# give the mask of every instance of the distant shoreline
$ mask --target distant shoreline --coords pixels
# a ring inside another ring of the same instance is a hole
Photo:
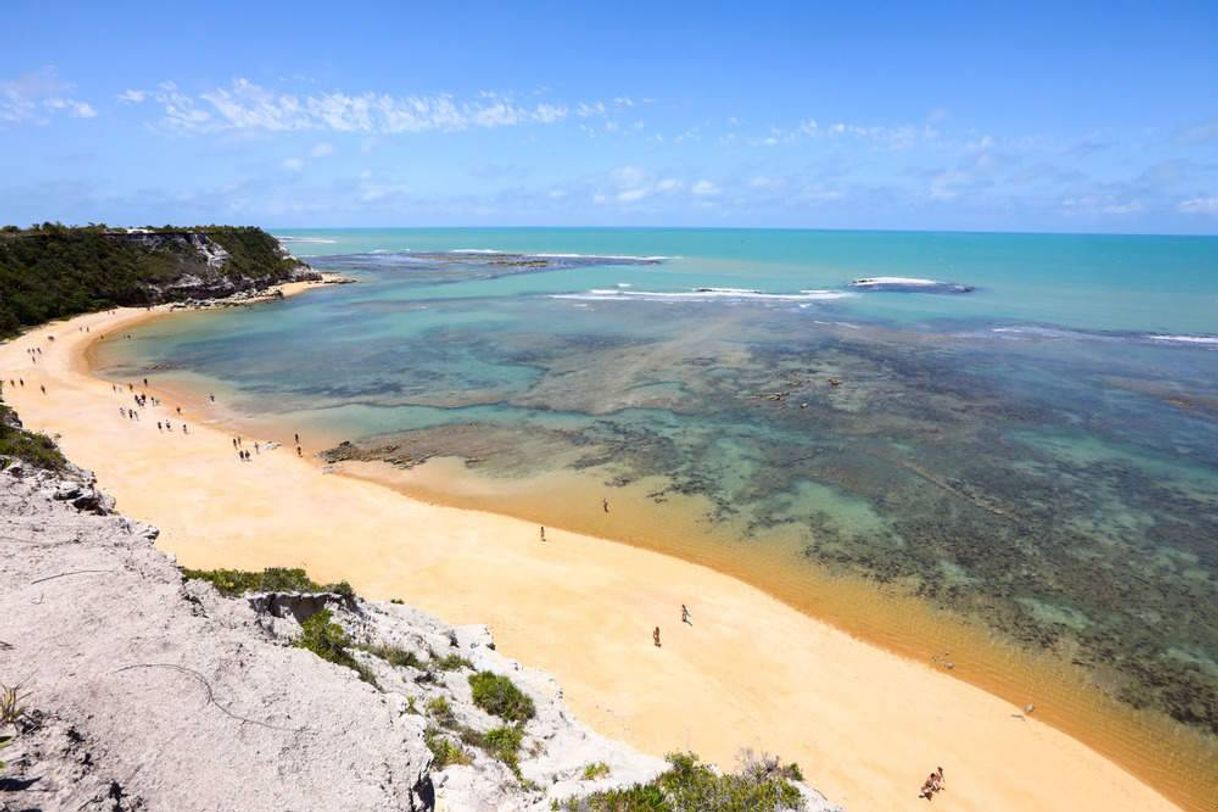
[[[1018,729],[1012,731],[1011,726],[1015,724],[1009,717],[1008,706],[1000,700],[986,694],[977,695],[977,690],[964,682],[931,670],[926,667],[880,651],[829,628],[816,621],[794,612],[770,598],[736,581],[681,561],[588,537],[554,531],[551,535],[553,540],[560,543],[548,548],[537,548],[535,525],[531,531],[528,523],[508,518],[467,511],[455,511],[461,523],[486,523],[488,528],[493,527],[497,528],[496,534],[510,538],[522,533],[528,533],[529,539],[522,545],[524,549],[517,549],[519,542],[511,543],[512,560],[519,566],[533,567],[533,574],[541,581],[545,581],[544,575],[553,564],[549,559],[552,554],[550,550],[565,550],[576,546],[580,551],[577,558],[564,564],[565,567],[580,567],[584,559],[597,559],[603,567],[607,558],[618,563],[607,570],[601,570],[602,573],[615,572],[619,578],[626,578],[621,572],[633,573],[654,572],[659,565],[656,560],[664,562],[660,569],[665,572],[672,571],[669,577],[677,579],[673,583],[687,589],[686,582],[699,573],[698,579],[707,580],[717,585],[712,589],[734,594],[741,593],[739,600],[746,601],[741,607],[744,617],[756,618],[759,612],[762,617],[783,618],[781,625],[786,632],[800,627],[803,631],[795,634],[794,639],[808,638],[817,640],[819,656],[809,661],[807,668],[817,669],[816,662],[820,662],[823,669],[824,657],[831,652],[830,660],[843,659],[848,661],[866,651],[865,659],[879,658],[871,665],[885,664],[879,669],[882,674],[894,669],[886,678],[872,676],[867,683],[868,688],[883,690],[882,685],[903,685],[908,689],[913,681],[921,686],[916,694],[927,702],[927,708],[907,708],[884,706],[889,713],[895,714],[931,711],[941,712],[945,709],[958,713],[962,706],[971,706],[978,703],[991,709],[980,712],[982,720],[990,713],[997,714],[1001,719],[990,731],[990,723],[972,721],[946,724],[937,712],[933,722],[928,718],[925,722],[916,724],[909,732],[915,739],[940,742],[935,746],[935,753],[958,751],[962,742],[967,742],[983,728],[985,733],[983,739],[990,743],[991,749],[988,754],[981,752],[973,753],[957,752],[959,759],[979,758],[982,762],[973,766],[972,772],[986,773],[998,766],[990,760],[990,754],[996,754],[1004,746],[1016,747],[1015,752],[1007,754],[1013,758],[1012,765],[1018,764],[1018,769],[1012,769],[1012,775],[1002,777],[988,776],[984,779],[975,774],[973,780],[982,782],[973,788],[980,794],[974,796],[979,803],[991,803],[1005,791],[1012,791],[1026,782],[1025,775],[1036,775],[1036,783],[1044,782],[1047,788],[1054,790],[1049,797],[1059,801],[1074,788],[1081,788],[1084,782],[1077,776],[1064,775],[1060,779],[1046,780],[1044,770],[1050,773],[1067,763],[1086,772],[1098,768],[1092,759],[1098,758],[1093,753],[1077,743],[1033,720],[1026,723],[1025,729],[1035,733],[1035,743],[1029,741],[1021,745],[1015,740],[1002,745],[1013,733],[1018,733]],[[169,441],[152,439],[152,447],[127,450],[124,434],[129,434],[132,427],[120,424],[118,431],[120,436],[93,443],[91,438],[81,433],[83,426],[77,421],[65,420],[65,414],[50,414],[45,419],[29,391],[21,394],[17,404],[22,415],[33,428],[45,428],[62,431],[66,450],[72,458],[81,463],[96,468],[105,486],[120,497],[120,507],[141,517],[156,522],[166,529],[165,543],[194,565],[209,563],[227,566],[254,565],[263,561],[269,564],[296,564],[302,554],[310,557],[306,560],[320,564],[319,576],[328,577],[328,569],[346,576],[348,567],[361,574],[350,578],[359,588],[370,587],[374,595],[376,590],[389,588],[385,579],[391,577],[383,572],[380,559],[386,555],[395,560],[400,556],[390,538],[375,544],[362,555],[354,556],[345,551],[335,559],[333,551],[325,552],[323,547],[307,553],[296,543],[299,535],[288,532],[286,528],[282,531],[283,541],[268,541],[264,534],[244,532],[241,539],[214,539],[218,532],[208,532],[206,527],[198,526],[200,522],[191,523],[187,518],[176,514],[162,518],[162,511],[175,512],[172,500],[152,494],[137,494],[132,492],[152,484],[148,479],[147,464],[152,460],[144,461],[143,457],[149,454],[153,457],[161,456],[158,449],[167,442],[172,443],[179,438]],[[59,356],[59,362],[67,362],[65,367],[57,371],[67,376],[65,380],[50,376],[53,394],[63,383],[81,390],[82,405],[86,406],[91,414],[96,412],[98,421],[112,422],[118,418],[102,417],[102,410],[113,410],[114,406],[104,391],[110,389],[110,384],[93,378],[89,375],[85,359],[86,350],[100,334],[124,326],[128,326],[162,315],[168,308],[150,311],[120,312],[112,316],[96,314],[45,327],[24,336],[13,344],[39,340],[40,335],[52,332],[60,333],[61,340],[52,351]],[[573,704],[581,709],[581,714],[599,728],[615,719],[617,724],[622,724],[615,711],[606,716],[606,708],[600,704],[603,690],[591,690],[588,676],[574,680],[560,673],[565,670],[580,670],[581,664],[569,662],[571,658],[568,650],[554,651],[551,644],[536,640],[536,635],[528,624],[522,629],[516,615],[527,614],[522,607],[520,612],[512,611],[509,606],[506,615],[504,606],[494,606],[488,617],[498,617],[500,623],[508,628],[502,636],[505,645],[524,647],[512,653],[539,663],[560,674],[572,695]],[[244,481],[251,476],[262,476],[262,472],[273,462],[276,474],[282,474],[285,481],[269,484],[275,488],[267,492],[272,505],[276,503],[270,493],[285,493],[288,488],[299,487],[309,492],[317,490],[319,498],[331,497],[335,506],[344,504],[332,491],[339,489],[342,482],[349,483],[341,486],[344,491],[353,494],[358,493],[361,501],[374,499],[379,509],[385,499],[384,492],[380,487],[366,484],[352,478],[342,477],[314,485],[311,479],[317,476],[318,464],[289,457],[281,448],[253,465],[235,469],[235,476]],[[184,416],[192,426],[191,443],[214,443],[219,446],[219,459],[211,460],[212,452],[208,452],[208,462],[197,466],[204,470],[198,472],[186,471],[176,473],[199,489],[199,495],[209,494],[208,501],[214,498],[217,502],[227,500],[230,508],[234,507],[230,500],[237,498],[243,505],[246,495],[232,492],[232,488],[241,486],[234,482],[212,482],[210,476],[238,465],[224,449],[228,441],[228,434],[219,424],[215,427],[197,425],[203,416],[188,413]],[[648,716],[638,717],[637,712],[629,717],[635,721],[624,728],[612,728],[639,746],[652,747],[656,744],[656,738],[664,728],[672,732],[672,727],[664,727],[672,722],[681,724],[682,713],[673,716],[673,710],[663,711],[665,705],[662,701],[658,709],[649,705],[655,701],[654,695],[645,704],[649,704]],[[841,792],[834,791],[832,782],[815,780],[818,784],[830,792],[830,797],[835,797],[848,804],[864,802],[864,797],[871,797],[875,803],[889,803],[901,795],[888,796],[885,788],[879,796],[869,795],[868,782],[859,783],[859,776],[852,777],[837,767],[832,767],[835,771],[844,773],[837,777],[841,784]],[[1096,786],[1092,786],[1087,795],[1080,797],[1079,801],[1095,802],[1105,796],[1105,787],[1123,786],[1121,797],[1139,797],[1136,781],[1132,786],[1124,786],[1129,781],[1116,778],[1122,774],[1118,769],[1115,774],[1107,773],[1107,777]],[[422,603],[446,616],[451,613],[473,608],[478,605],[480,599],[475,596],[467,598],[444,595],[431,595],[431,603]],[[869,702],[874,705],[878,697],[870,695],[866,701],[860,697],[846,704],[850,709],[846,712],[849,719],[847,730],[867,727],[866,716],[875,714],[877,709],[865,707]],[[430,516],[429,522],[442,524],[429,528],[428,536],[446,536],[441,519],[453,515],[448,509],[433,506],[411,500],[413,504],[408,506],[412,513]],[[448,567],[452,564],[444,559],[449,557],[429,547],[415,550],[415,556],[423,556],[422,560],[402,560],[399,565],[414,568],[427,565],[427,558],[431,557],[430,566]],[[739,629],[721,641],[732,652],[755,641],[751,640],[758,631],[751,626]],[[215,513],[211,506],[196,506],[188,512],[196,518],[207,515],[216,525],[232,527],[233,517]],[[488,552],[483,541],[485,537],[480,534],[473,538],[464,537],[460,547],[469,549],[471,553],[481,558]],[[88,322],[97,331],[89,334],[91,338],[77,336],[75,341],[62,341],[72,337],[70,327]],[[491,579],[487,584],[495,584],[502,578],[506,578],[507,570],[502,568],[504,561],[491,561],[493,571],[484,574]],[[710,756],[721,760],[730,755],[723,752],[723,746],[707,742],[705,746],[694,747]],[[789,717],[789,711],[778,707],[778,716],[771,719],[770,724],[775,727],[789,726],[797,720]],[[1054,743],[1048,750],[1055,752],[1064,746],[1067,756],[1058,751],[1057,768],[1051,763],[1035,766],[1045,759],[1046,740]],[[556,604],[543,598],[540,618],[548,618],[535,622],[548,623]],[[808,717],[813,725],[818,716],[825,719],[842,712],[840,708],[835,711],[830,707],[821,707],[819,711]],[[195,467],[189,458],[176,457],[172,460],[160,460],[154,466],[162,466],[170,462],[180,466]],[[325,507],[314,504],[311,509],[302,505],[300,509],[317,521],[322,521],[326,517],[315,515],[317,510]],[[284,295],[293,295],[322,283],[295,283],[302,287],[284,291]],[[795,730],[789,730],[795,735],[791,742],[801,742],[805,737],[802,731],[806,726],[801,720]],[[875,756],[877,747],[882,749],[883,745],[878,741],[869,746],[858,743],[862,748],[860,752]],[[1143,799],[1144,809],[1162,806],[1162,799],[1156,800],[1152,794]],[[884,738],[881,731],[854,730],[854,734],[874,738]],[[640,744],[640,732],[633,727],[647,719],[649,733],[641,737],[644,743]],[[597,624],[578,633],[583,636],[590,634],[598,637],[603,633]],[[700,590],[694,590],[700,601],[714,600],[715,592],[705,593]],[[147,509],[133,511],[123,504],[129,499]],[[827,764],[825,754],[818,754],[814,748],[811,758],[823,764]],[[968,783],[964,783],[956,790],[960,797],[969,795]],[[702,665],[686,664],[696,670],[690,673],[701,673],[697,668],[718,667],[702,661]],[[255,480],[249,483],[251,489],[265,489],[269,485]],[[781,649],[785,647],[778,641],[793,639],[789,632],[774,639]],[[459,566],[451,575],[463,581],[465,573]],[[892,718],[882,720],[874,718],[872,723],[881,726],[892,723]],[[753,709],[748,712],[745,718],[761,720],[761,716]],[[895,792],[899,786],[903,786],[896,776],[889,776],[894,782],[891,791]],[[718,701],[730,708],[734,701],[725,696]],[[829,698],[820,698],[819,704],[840,705]],[[891,769],[899,771],[908,767],[894,763],[889,765]],[[97,455],[104,447],[110,447],[111,455]],[[684,591],[679,591],[670,599],[677,601]],[[554,668],[549,664],[553,661],[564,667]],[[734,686],[729,696],[737,694],[738,686]],[[190,491],[185,491],[188,501],[193,501]],[[303,517],[292,517],[289,521],[296,523]],[[720,624],[725,624],[730,614],[720,619]],[[958,729],[952,724],[965,724],[965,729]],[[48,366],[34,374],[46,374]],[[787,696],[788,702],[797,703],[793,696]],[[779,742],[762,742],[774,746],[780,746]],[[12,352],[14,347],[0,348],[0,352],[6,349]],[[630,707],[637,704],[636,700],[623,707]],[[818,747],[828,746],[829,742],[821,742]],[[764,639],[770,639],[772,634],[763,634]],[[839,690],[849,690],[849,686],[841,686]],[[784,749],[784,755],[796,755]],[[925,699],[932,696],[939,696],[937,700]],[[264,549],[250,549],[260,544]],[[174,492],[183,493],[182,489],[176,487]],[[310,563],[309,570],[319,569]],[[352,519],[353,524],[359,521],[358,516]],[[472,559],[461,559],[469,565]],[[592,707],[591,713],[581,708]],[[901,700],[897,706],[909,704]],[[596,623],[601,624],[605,620],[598,618]],[[722,734],[737,732],[729,729]],[[1086,808],[1088,804],[1084,804],[1075,808]],[[400,508],[404,506],[393,505],[387,507]],[[744,679],[737,670],[737,678]],[[871,804],[865,804],[862,808],[870,808]],[[656,721],[655,716],[666,717]],[[973,729],[975,733],[969,734],[968,729]],[[107,434],[112,434],[113,430],[107,429]],[[332,507],[323,512],[333,512]],[[744,605],[750,606],[747,610],[742,609]],[[563,575],[563,583],[569,580]],[[183,536],[194,540],[185,541]],[[556,583],[551,588],[559,589]],[[766,628],[774,624],[763,624]],[[117,440],[117,447],[111,444]],[[114,462],[113,467],[106,461]],[[533,657],[534,652],[541,658]],[[596,596],[591,596],[594,604]],[[153,515],[140,515],[145,512]],[[441,554],[440,560],[434,557]],[[1025,751],[1026,746],[1033,749]]]

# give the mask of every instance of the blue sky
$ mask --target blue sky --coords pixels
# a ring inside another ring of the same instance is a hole
[[[424,4],[38,3],[8,0],[0,33],[0,222],[248,222],[271,226],[510,225],[666,225],[1218,233],[1218,3],[924,3],[895,5],[787,3],[428,3]]]

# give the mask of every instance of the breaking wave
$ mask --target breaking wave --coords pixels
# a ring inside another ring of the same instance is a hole
[[[792,302],[796,303],[847,298],[853,296],[850,292],[827,290],[802,290],[796,293],[768,293],[752,289],[707,287],[675,292],[649,291],[639,291],[619,287],[610,289],[593,289],[585,292],[554,294],[550,298],[585,301],[623,301],[630,300],[664,302],[742,302],[747,301],[770,302]]]

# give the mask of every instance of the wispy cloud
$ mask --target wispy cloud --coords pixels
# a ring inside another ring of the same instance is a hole
[[[1177,207],[1179,211],[1188,214],[1218,215],[1218,196],[1209,196],[1207,197],[1197,197],[1185,200],[1180,202]]]
[[[0,81],[0,123],[26,123],[45,124],[55,113],[62,113],[74,118],[88,119],[98,116],[97,110],[91,104],[68,95],[75,86],[60,79],[54,66],[47,66],[35,71],[26,73],[13,80]]]
[[[748,139],[748,143],[754,146],[773,147],[813,139],[854,139],[889,149],[898,150],[906,149],[919,142],[934,140],[939,136],[938,130],[931,123],[892,125],[864,125],[842,122],[822,123],[814,118],[805,118],[792,127],[773,127],[765,134]]]
[[[192,95],[186,94],[173,82],[161,84],[155,91],[129,90],[123,95],[133,102],[148,96],[162,106],[161,127],[180,133],[200,133],[233,130],[254,130],[271,132],[320,131],[377,134],[415,133],[434,131],[448,132],[529,125],[548,125],[560,122],[572,115],[569,106],[552,102],[518,103],[512,96],[486,92],[465,100],[448,94],[398,96],[373,92],[347,93],[338,91],[304,94],[286,93],[272,90],[240,77],[227,86]],[[578,104],[575,114],[580,117],[603,115],[608,108],[601,102]]]

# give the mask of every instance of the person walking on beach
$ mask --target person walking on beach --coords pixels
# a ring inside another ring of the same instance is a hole
[[[546,542],[545,527],[540,525],[540,538],[541,542]]]
[[[602,505],[604,513],[609,513],[609,504],[607,498],[602,498]]]
[[[40,389],[42,393],[42,394],[46,395],[46,389],[45,385],[40,385]]]
[[[918,797],[926,800],[930,802],[935,794],[945,789],[944,780],[943,768],[940,766],[928,776],[922,787]]]
[[[300,444],[300,438],[299,433],[294,434],[295,443],[298,447]]]
[[[661,647],[660,627],[656,626],[653,631],[653,640],[654,646],[658,648]]]
[[[189,434],[187,424],[183,423],[182,425],[182,429],[184,434]]]
[[[690,613],[686,605],[682,604],[681,608],[681,612],[682,616],[681,619],[683,623],[687,624],[692,626],[692,622]]]
[[[302,457],[302,450],[301,448],[298,444],[296,447],[296,452],[298,456],[298,457]]]

